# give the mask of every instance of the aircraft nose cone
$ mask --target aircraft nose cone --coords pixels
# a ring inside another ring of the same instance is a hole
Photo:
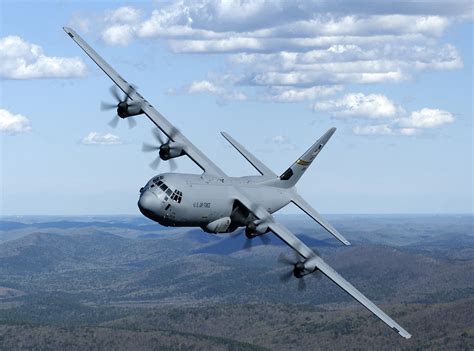
[[[153,210],[156,205],[157,199],[155,195],[147,191],[143,192],[140,197],[138,202],[138,206],[140,210],[144,215],[148,217],[153,214]]]

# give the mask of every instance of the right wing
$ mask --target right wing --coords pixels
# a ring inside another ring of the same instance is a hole
[[[235,198],[259,219],[265,221],[271,231],[278,237],[297,252],[305,259],[305,268],[312,270],[316,268],[320,271],[361,304],[404,338],[408,339],[412,336],[408,332],[385,313],[339,274],[311,249],[300,240],[290,231],[284,226],[276,221],[272,215],[262,207],[257,205],[252,202],[242,193],[235,189],[236,193]]]
[[[141,105],[142,110],[155,125],[167,136],[173,141],[183,146],[184,152],[205,172],[212,175],[220,177],[226,177],[226,174],[180,132],[144,98],[136,91],[134,87],[123,78],[93,49],[71,28],[63,27],[65,31],[105,73],[132,101],[138,101]]]

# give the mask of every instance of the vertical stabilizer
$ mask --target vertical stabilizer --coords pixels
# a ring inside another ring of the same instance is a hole
[[[319,139],[297,160],[279,177],[282,182],[282,186],[286,188],[292,187],[296,184],[301,177],[305,171],[311,164],[316,157],[337,129],[334,127],[330,129]]]

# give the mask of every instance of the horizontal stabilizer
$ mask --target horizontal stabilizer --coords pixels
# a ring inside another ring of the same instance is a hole
[[[267,176],[272,176],[277,177],[277,175],[264,164],[253,155],[247,149],[225,132],[221,132],[222,136],[254,167],[260,174]]]
[[[294,194],[292,198],[292,202],[308,215],[319,224],[326,230],[345,245],[351,245],[349,241],[341,234],[329,223],[308,203],[298,194]]]

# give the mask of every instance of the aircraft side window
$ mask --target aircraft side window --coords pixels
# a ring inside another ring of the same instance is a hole
[[[162,183],[160,187],[163,191],[165,191],[169,188],[165,185],[167,184]]]
[[[169,197],[172,193],[171,188],[170,190],[169,187],[166,191],[166,193]]]

